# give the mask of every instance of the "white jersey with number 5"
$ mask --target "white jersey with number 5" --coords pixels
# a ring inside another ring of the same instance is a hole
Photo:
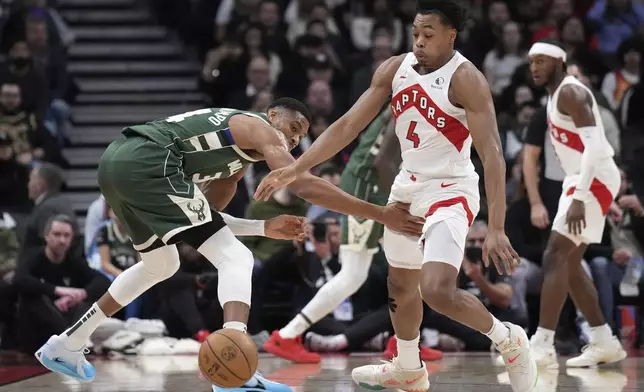
[[[621,177],[613,158],[615,152],[606,138],[598,105],[591,90],[573,76],[566,76],[553,94],[549,97],[547,107],[547,117],[549,129],[549,134],[557,156],[566,175],[556,217],[552,229],[570,238],[576,244],[583,243],[595,243],[601,241],[607,212],[620,187]],[[560,112],[558,108],[558,101],[561,90],[565,85],[576,85],[586,90],[591,98],[593,115],[601,147],[600,153],[592,157],[596,161],[593,180],[590,187],[590,191],[583,198],[586,208],[585,213],[586,225],[581,236],[575,236],[569,233],[566,222],[566,214],[571,203],[579,178],[582,158],[585,148],[580,132],[570,116]]]

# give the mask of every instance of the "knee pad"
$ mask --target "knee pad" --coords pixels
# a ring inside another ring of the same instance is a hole
[[[180,263],[178,251],[175,245],[170,246],[165,246],[145,253],[141,253],[141,261],[125,271],[116,278],[110,287],[108,291],[114,300],[122,306],[126,306],[143,293],[157,283],[169,278],[178,270]]]
[[[228,227],[224,227],[205,241],[197,250],[213,264],[218,269],[218,296],[222,308],[225,303],[233,301],[247,303],[250,307],[251,299],[252,274],[254,263],[254,258],[252,252],[235,237]]]

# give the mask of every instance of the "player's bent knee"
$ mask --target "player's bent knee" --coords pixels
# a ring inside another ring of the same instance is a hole
[[[177,248],[174,244],[171,246],[166,246],[147,252],[141,254],[141,262],[148,273],[159,281],[162,281],[168,279],[176,273],[180,266],[180,260]]]
[[[397,299],[407,297],[412,298],[418,294],[418,289],[420,281],[420,271],[416,270],[409,270],[390,267],[389,270],[389,274],[387,281],[389,296]]]
[[[434,263],[429,267],[434,267],[431,272],[425,266],[424,275],[420,287],[422,298],[429,306],[438,310],[447,306],[453,301],[454,295],[456,288],[455,282],[456,280],[455,276],[459,271],[452,271],[453,266],[445,263]]]

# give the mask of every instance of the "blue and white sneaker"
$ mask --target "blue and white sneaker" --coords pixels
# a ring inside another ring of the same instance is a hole
[[[86,359],[84,355],[87,352],[85,348],[79,351],[70,351],[66,349],[63,344],[63,338],[54,334],[34,355],[44,367],[54,372],[69,376],[80,381],[92,381],[95,376],[95,369]]]
[[[214,385],[212,386],[213,392],[292,392],[292,390],[289,386],[268,380],[262,376],[259,372],[256,372],[252,378],[244,385],[238,388],[234,388],[228,389],[219,387]]]

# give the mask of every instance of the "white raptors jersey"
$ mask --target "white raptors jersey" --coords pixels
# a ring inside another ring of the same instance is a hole
[[[592,100],[592,110],[596,126],[600,131],[600,142],[602,146],[603,155],[595,157],[603,162],[597,166],[599,172],[602,165],[614,165],[613,157],[614,153],[612,146],[607,142],[601,117],[597,103],[591,91],[581,82],[575,76],[567,76],[562,81],[553,94],[549,97],[547,105],[547,115],[550,137],[562,167],[567,177],[578,175],[580,171],[581,162],[581,158],[584,151],[584,145],[580,134],[571,117],[561,113],[558,109],[558,100],[561,90],[564,86],[572,84],[579,86],[588,91]]]
[[[408,53],[396,73],[392,85],[393,96],[391,106],[396,123],[395,130],[400,142],[403,161],[402,166],[407,172],[427,178],[460,178],[476,176],[473,164],[470,159],[471,139],[467,124],[465,109],[454,106],[449,100],[448,93],[452,76],[459,66],[468,60],[456,50],[450,61],[440,68],[429,74],[421,75],[412,67],[418,63],[414,53]]]

